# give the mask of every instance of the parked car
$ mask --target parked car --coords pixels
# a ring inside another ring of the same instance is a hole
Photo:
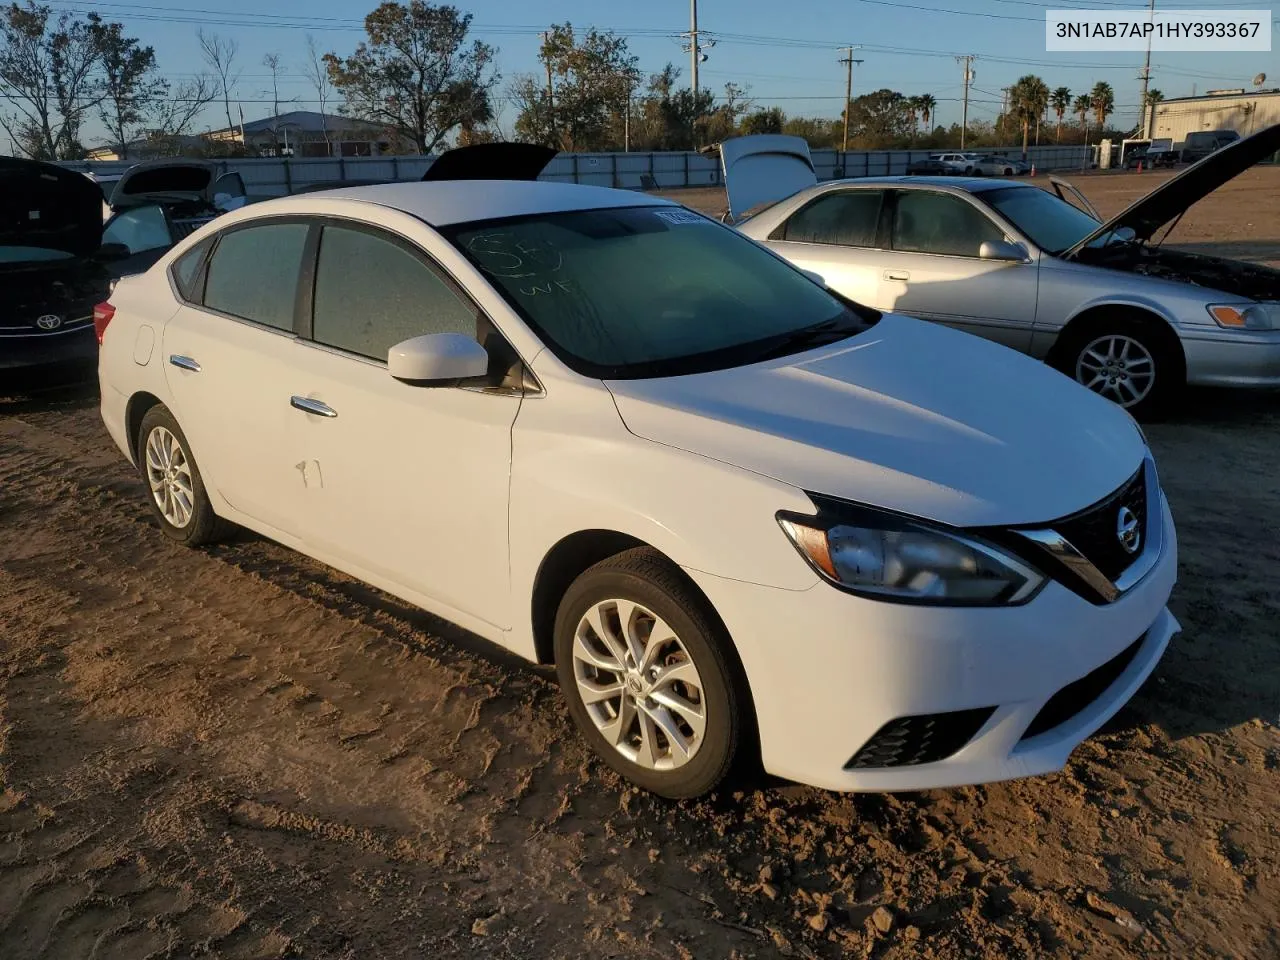
[[[929,159],[935,159],[946,165],[947,169],[953,174],[972,175],[976,172],[977,166],[983,159],[983,155],[975,153],[954,152],[931,155]]]
[[[218,174],[218,167],[212,162],[187,158],[173,158],[143,162],[128,168],[118,179],[110,194],[109,206],[111,213],[103,228],[103,244],[115,251],[115,270],[121,275],[143,272],[179,240],[226,211],[236,209],[249,202],[241,176],[237,173]]]
[[[950,165],[940,159],[931,157],[927,159],[915,161],[909,164],[907,171],[907,175],[925,175],[944,176],[953,173]]]
[[[1214,189],[1280,148],[1280,125],[1224,149],[1172,179],[1106,222],[1072,186],[1055,179],[1056,196],[1031,184],[972,179],[873,178],[817,184],[806,143],[798,138],[740,138],[722,144],[731,219],[754,207],[760,211],[738,223],[743,232],[804,269],[820,274],[833,289],[857,302],[944,323],[1038,357],[1138,415],[1151,413],[1186,385],[1280,387],[1280,271],[1255,264],[1165,249],[1157,232]],[[792,161],[784,166],[776,158],[786,152]]]
[[[181,242],[145,275],[123,280],[97,314],[103,419],[117,446],[138,467],[161,531],[193,547],[236,522],[453,621],[530,660],[555,664],[571,716],[606,763],[644,788],[675,798],[711,791],[737,759],[758,758],[772,774],[838,790],[912,790],[1051,772],[1137,690],[1179,627],[1166,606],[1177,568],[1174,529],[1145,440],[1128,414],[1037,363],[974,337],[853,304],[732,229],[656,196],[560,182],[436,181],[328,191],[273,200],[225,215]]]
[[[1215,152],[1240,140],[1239,134],[1235,130],[1223,129],[1225,130],[1201,131],[1189,133],[1180,150],[1179,160],[1184,163],[1195,163]]]
[[[92,322],[93,306],[108,296],[111,270],[98,258],[102,228],[99,187],[82,175],[49,163],[0,157],[0,288],[4,293],[5,316],[0,321],[0,389],[6,392],[60,385],[90,376],[97,364],[97,351]]]
[[[1024,175],[1030,172],[1030,165],[1019,158],[1012,158],[997,154],[988,156],[982,156],[974,163],[972,173],[990,176],[1007,176]]]
[[[1124,150],[1122,166],[1125,169],[1136,169],[1140,164],[1145,168],[1150,168],[1152,164],[1152,158],[1148,156],[1148,151],[1151,145],[1149,141],[1131,144]]]

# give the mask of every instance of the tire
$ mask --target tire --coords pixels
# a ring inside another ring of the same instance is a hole
[[[187,440],[175,418],[163,404],[157,404],[146,412],[141,422],[137,439],[138,469],[147,491],[148,500],[163,532],[172,539],[187,546],[195,547],[217,540],[225,531],[225,525],[214,512]]]
[[[581,574],[569,587],[559,605],[554,631],[556,671],[570,713],[585,739],[606,764],[626,779],[651,792],[672,799],[696,798],[713,790],[731,770],[749,724],[749,696],[729,640],[709,605],[670,563],[650,548],[634,548],[602,561]],[[611,652],[629,650],[618,616],[628,604],[634,605],[627,620],[638,629],[630,636],[640,653],[638,670],[632,669],[634,659]],[[667,639],[655,653],[661,662],[653,669],[644,661],[659,621],[667,626]],[[672,722],[688,750],[681,751],[674,740],[660,736],[653,714]],[[587,705],[582,684],[617,693]],[[689,708],[669,708],[654,697]],[[698,709],[702,715],[702,730],[696,728]],[[646,761],[645,743],[653,745]],[[603,669],[613,663],[624,670]],[[681,679],[671,677],[678,667]]]
[[[1006,167],[1003,172],[1003,176],[1013,176],[1014,172],[1012,168]]]
[[[1166,412],[1185,384],[1185,361],[1173,332],[1162,328],[1162,321],[1123,314],[1118,314],[1069,333],[1056,352],[1058,369],[1079,383],[1120,405],[1137,419],[1149,419]],[[1149,379],[1143,377],[1148,368],[1151,372]]]

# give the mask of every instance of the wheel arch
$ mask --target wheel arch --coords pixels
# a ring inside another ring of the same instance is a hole
[[[1104,329],[1108,322],[1121,318],[1149,325],[1179,363],[1184,373],[1186,363],[1185,352],[1175,329],[1174,319],[1155,302],[1112,299],[1088,304],[1077,311],[1059,332],[1046,358],[1049,364],[1061,370],[1066,352],[1076,340],[1096,330]]]
[[[148,391],[137,391],[129,399],[126,406],[125,422],[126,428],[126,438],[132,462],[137,465],[139,456],[138,443],[138,436],[143,419],[149,410],[162,403],[161,399]]]

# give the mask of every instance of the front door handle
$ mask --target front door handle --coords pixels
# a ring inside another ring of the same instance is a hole
[[[178,355],[170,355],[169,360],[170,364],[185,370],[193,372],[200,372],[202,368],[200,364],[194,359],[186,356]]]
[[[302,396],[295,395],[290,398],[291,406],[306,413],[329,418],[337,417],[337,412],[323,402]]]
[[[907,271],[893,270],[886,270],[883,274],[883,279],[891,281],[908,281],[910,278],[910,273]]]

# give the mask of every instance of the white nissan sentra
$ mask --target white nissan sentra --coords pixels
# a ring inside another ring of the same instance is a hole
[[[268,201],[223,216],[180,243],[144,276],[123,280],[98,311],[102,416],[117,445],[138,468],[164,533],[194,547],[233,523],[256,531],[557,670],[569,710],[591,748],[623,776],[660,795],[689,798],[713,789],[737,760],[760,761],[768,773],[834,790],[892,791],[966,784],[1052,772],[1148,678],[1178,626],[1166,606],[1176,575],[1175,531],[1148,447],[1128,413],[1034,360],[976,337],[848,302],[742,234],[676,204],[631,192],[555,183],[464,180],[351,188]]]

